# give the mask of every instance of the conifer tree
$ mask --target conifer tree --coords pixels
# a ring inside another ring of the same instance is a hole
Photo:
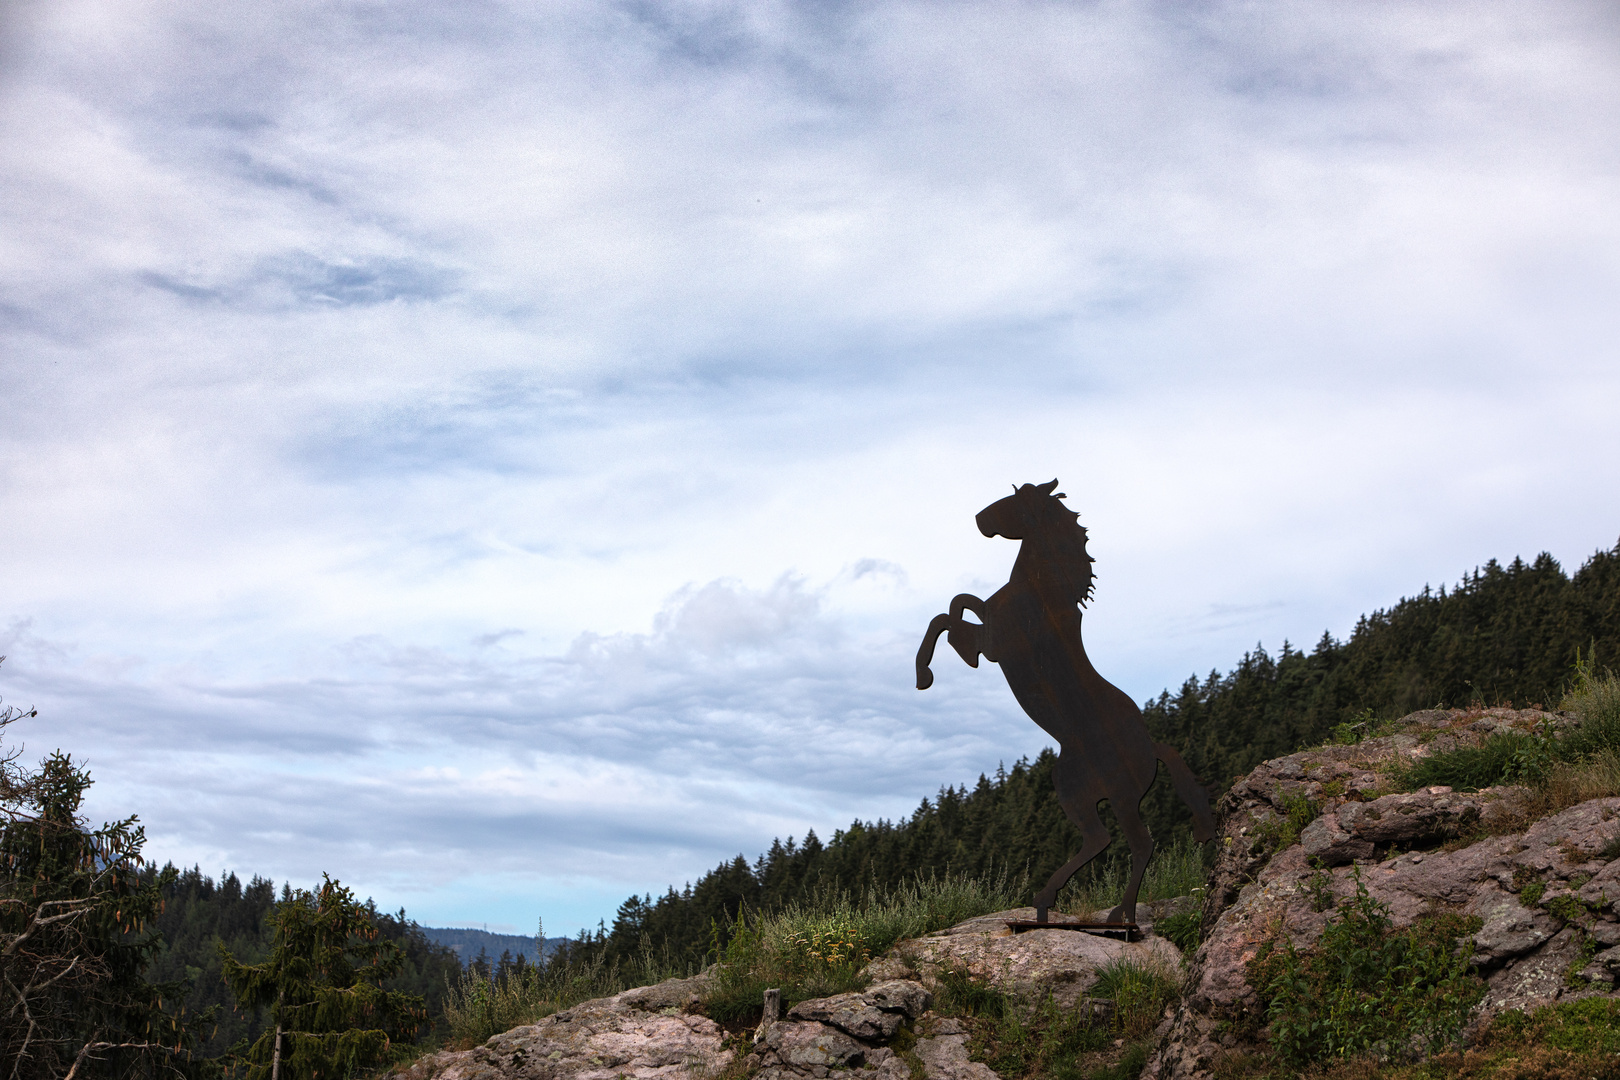
[[[272,1025],[245,1053],[249,1080],[316,1080],[348,1076],[389,1062],[396,1043],[412,1043],[427,1017],[422,997],[382,989],[381,983],[401,970],[404,956],[394,942],[381,937],[368,909],[338,882],[326,877],[317,892],[289,892],[273,916],[275,931],[270,958],[257,965],[242,965],[221,946],[224,978],[242,1010],[268,1008]]]
[[[7,1080],[198,1075],[211,1071],[211,1064],[194,1059],[195,1027],[210,1022],[211,1016],[193,1017],[190,1024],[163,1006],[184,996],[182,983],[149,984],[144,977],[162,939],[147,928],[161,907],[163,879],[141,874],[144,833],[134,816],[91,830],[78,814],[90,775],[61,752],[50,754],[36,771],[21,767],[13,750],[0,755],[0,1058]],[[34,713],[0,708],[0,729]]]

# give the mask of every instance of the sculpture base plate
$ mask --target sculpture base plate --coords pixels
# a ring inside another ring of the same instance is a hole
[[[1009,920],[1005,923],[1014,934],[1035,930],[1047,930],[1051,929],[1079,931],[1110,937],[1117,937],[1128,942],[1138,941],[1143,936],[1137,923],[1079,922],[1075,921],[1063,922],[1044,922],[1033,920]]]

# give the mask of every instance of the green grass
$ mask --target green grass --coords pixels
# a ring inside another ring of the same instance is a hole
[[[1027,903],[1029,888],[1027,880],[946,874],[922,876],[886,893],[870,890],[858,899],[844,892],[819,891],[809,901],[772,912],[742,914],[732,927],[715,927],[715,954],[722,961],[706,1004],[708,1015],[722,1023],[736,1023],[759,1013],[764,989],[780,988],[787,1003],[856,989],[861,968],[901,940],[921,936],[969,919]]]
[[[1590,798],[1620,793],[1620,679],[1611,674],[1599,675],[1587,664],[1578,665],[1575,685],[1561,707],[1576,714],[1580,723],[1560,735],[1547,726],[1531,731],[1498,731],[1476,747],[1465,746],[1424,758],[1390,775],[1394,786],[1406,790],[1441,784],[1465,791],[1506,784],[1522,784],[1531,787],[1540,801],[1532,808],[1537,818]]]
[[[1093,997],[1113,999],[1115,1006],[1114,1026],[1126,1039],[1141,1039],[1151,1032],[1162,1017],[1165,1007],[1179,996],[1176,982],[1172,973],[1159,964],[1126,956],[1122,956],[1098,968],[1098,981],[1092,989]]]
[[[1004,1080],[1021,1080],[1026,1077],[1056,1080],[1098,1080],[1104,1073],[1084,1068],[1086,1059],[1112,1049],[1114,1034],[1109,1026],[1091,1021],[1088,1007],[1061,1009],[1051,997],[1033,1003],[1010,996],[972,978],[964,969],[945,969],[940,974],[934,1009],[943,1015],[968,1018],[972,1033],[969,1044],[970,1057],[987,1065]],[[1132,1071],[1117,1074],[1135,1080],[1146,1054]]]
[[[551,1013],[586,1000],[609,996],[636,987],[694,974],[692,970],[675,965],[667,956],[657,955],[644,938],[640,954],[626,962],[603,962],[599,956],[587,962],[555,962],[542,967],[537,965],[493,979],[470,967],[447,990],[444,1005],[451,1045],[468,1049],[512,1028],[535,1022]]]
[[[1140,903],[1191,895],[1207,885],[1214,855],[1214,844],[1196,844],[1184,834],[1156,851],[1146,870],[1138,898]],[[1078,875],[1059,893],[1057,910],[1082,915],[1103,915],[1121,902],[1129,874],[1129,853],[1122,842],[1116,845],[1120,850],[1085,876]]]
[[[1178,993],[1173,975],[1157,964],[1122,958],[1100,968],[1092,997],[1113,999],[1115,1007],[1112,1023],[1094,1022],[1085,1000],[1073,1008],[1061,1008],[1051,996],[1039,1001],[1020,999],[975,980],[963,969],[941,971],[934,1009],[942,1014],[968,1018],[973,1033],[969,1046],[973,1059],[984,1063],[1006,1080],[1135,1080],[1145,1064],[1149,1049],[1146,1039]],[[1116,1054],[1113,1044],[1120,1038],[1127,1044]]]

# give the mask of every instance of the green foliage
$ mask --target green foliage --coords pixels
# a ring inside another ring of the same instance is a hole
[[[1339,906],[1339,917],[1328,924],[1317,947],[1302,952],[1286,939],[1267,940],[1247,967],[1248,978],[1267,1010],[1273,1045],[1286,1061],[1296,1066],[1331,1058],[1370,1054],[1383,1059],[1400,1057],[1415,1046],[1431,1051],[1455,1040],[1484,990],[1457,941],[1478,928],[1479,922],[1452,915],[1434,915],[1405,930],[1394,930],[1386,906],[1370,898],[1357,871],[1355,897]]]
[[[1162,1016],[1165,1007],[1179,996],[1177,986],[1171,974],[1160,965],[1128,956],[1121,956],[1097,968],[1097,981],[1092,990],[1094,997],[1113,999],[1115,1006],[1114,1028],[1128,1039],[1139,1039],[1151,1032]]]
[[[1185,954],[1190,955],[1201,942],[1201,912],[1195,909],[1163,918],[1154,923],[1153,932],[1174,944]]]
[[[1051,996],[1033,1002],[1005,994],[972,977],[966,970],[950,968],[940,971],[935,1006],[940,1014],[970,1018],[972,1024],[971,1055],[1005,1078],[1058,1078],[1062,1080],[1133,1080],[1145,1065],[1148,1045],[1140,1040],[1156,1025],[1164,1009],[1178,995],[1172,976],[1153,965],[1121,960],[1100,968],[1095,994],[1115,1001],[1114,1021],[1109,1026],[1093,1021],[1087,1000],[1065,1010]],[[1117,1034],[1130,1041],[1114,1064],[1086,1069],[1086,1060],[1111,1049]]]
[[[1611,1056],[1620,1053],[1620,1000],[1604,997],[1589,997],[1541,1007],[1528,1014],[1517,1010],[1506,1011],[1495,1018],[1482,1041],[1487,1047],[1510,1048],[1529,1046],[1548,1047],[1581,1054]]]
[[[1576,686],[1563,702],[1566,708],[1575,713],[1579,723],[1560,736],[1546,720],[1531,731],[1498,731],[1477,747],[1462,746],[1424,758],[1391,777],[1396,785],[1409,790],[1440,783],[1468,791],[1501,784],[1527,784],[1541,789],[1570,772],[1568,767],[1603,770],[1620,750],[1620,680],[1612,675],[1599,675],[1585,662],[1578,665]]]
[[[1540,881],[1534,881],[1527,884],[1520,890],[1519,897],[1522,904],[1528,908],[1533,908],[1538,904],[1546,889],[1545,883]]]
[[[1566,923],[1579,923],[1591,915],[1596,908],[1570,893],[1564,893],[1552,899],[1545,905],[1548,912]]]
[[[143,978],[159,943],[148,927],[161,905],[160,883],[141,879],[144,833],[133,816],[92,830],[78,814],[90,776],[60,752],[50,755],[35,772],[17,765],[17,750],[0,756],[0,1046],[9,1080],[64,1077],[202,1076],[211,1070],[194,1056],[195,1028],[211,1019],[208,1015],[187,1017],[164,1007],[181,993],[179,985],[152,985]],[[0,709],[0,729],[31,713]]]
[[[1542,763],[1548,755],[1538,736],[1515,731],[1493,733],[1479,747],[1463,746],[1423,758],[1410,767],[1391,776],[1394,787],[1407,790],[1433,785],[1448,785],[1460,791],[1473,791],[1498,784],[1519,782],[1532,762]]]
[[[1282,850],[1298,842],[1301,831],[1320,814],[1320,809],[1317,804],[1298,793],[1284,795],[1283,814],[1263,818],[1255,830],[1272,850]]]
[[[1349,719],[1334,726],[1332,741],[1339,745],[1355,745],[1369,737],[1378,726],[1378,720],[1374,711],[1367,707]]]
[[[1322,912],[1332,909],[1337,905],[1331,890],[1332,877],[1322,869],[1317,869],[1306,882],[1306,887],[1312,898],[1312,910],[1316,912]]]
[[[350,1074],[388,1063],[397,1057],[396,1044],[413,1042],[427,1017],[420,997],[383,989],[383,981],[399,972],[404,960],[397,945],[381,937],[367,907],[339,883],[327,877],[316,892],[294,892],[273,914],[274,936],[268,958],[258,964],[244,965],[220,945],[224,978],[242,1009],[268,1008],[272,1027],[244,1051],[248,1080],[259,1080],[277,1071],[288,1080]]]
[[[741,913],[728,925],[715,924],[711,932],[713,953],[721,962],[707,1006],[710,1016],[723,1022],[738,1020],[758,1012],[763,989],[777,986],[789,1002],[854,989],[859,971],[869,959],[883,954],[899,940],[921,936],[973,917],[1016,906],[1028,890],[1027,882],[953,875],[917,877],[891,890],[868,889],[858,900],[847,893],[823,889],[812,893],[806,900],[769,913]]]
[[[181,871],[167,865],[160,871],[148,871],[143,879],[159,882],[164,905],[151,924],[164,940],[147,974],[152,981],[182,981],[191,984],[183,999],[188,1013],[218,1008],[216,1023],[198,1048],[201,1055],[218,1058],[238,1042],[254,1042],[264,1033],[267,1014],[264,1009],[234,1009],[235,1000],[224,980],[220,946],[245,964],[259,963],[269,955],[274,931],[271,917],[278,903],[275,883],[255,875],[245,883],[234,873],[222,874],[217,882],[195,867]],[[461,977],[463,965],[452,950],[428,940],[421,928],[401,911],[392,915],[378,911],[367,901],[367,918],[376,926],[380,936],[399,947],[403,963],[398,973],[382,981],[383,988],[424,997],[430,1018],[443,1024],[443,999],[448,987]]]
[[[942,970],[935,1007],[940,1014],[972,1018],[970,1055],[1004,1078],[1051,1077],[1060,1080],[1081,1080],[1085,1075],[1081,1065],[1083,1055],[1096,1053],[1110,1047],[1113,1036],[1105,1026],[1091,1022],[1089,1006],[1062,1010],[1050,996],[1037,1003],[1025,1002],[996,990],[971,977],[964,969]]]

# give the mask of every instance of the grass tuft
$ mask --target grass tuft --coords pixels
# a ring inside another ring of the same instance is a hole
[[[736,1023],[758,1014],[765,988],[780,987],[786,1004],[856,989],[863,966],[901,940],[925,935],[970,918],[1018,906],[1027,900],[1027,880],[946,874],[921,876],[890,892],[871,890],[858,899],[843,892],[821,890],[808,901],[773,912],[740,914],[734,926],[715,928],[715,954],[721,962],[705,1007],[709,1015],[723,1024]]]

